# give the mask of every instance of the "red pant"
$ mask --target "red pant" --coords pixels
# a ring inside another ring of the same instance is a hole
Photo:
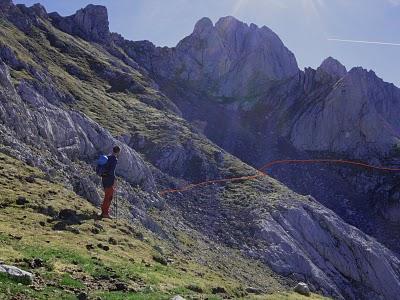
[[[104,198],[102,205],[102,215],[104,216],[108,216],[109,214],[109,210],[113,197],[114,189],[114,185],[110,187],[104,189],[105,193]]]

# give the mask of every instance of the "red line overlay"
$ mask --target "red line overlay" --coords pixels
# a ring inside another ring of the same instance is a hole
[[[210,180],[205,181],[196,183],[192,183],[178,189],[167,189],[159,192],[160,196],[171,193],[184,192],[199,187],[217,183],[221,183],[238,181],[255,179],[259,177],[266,176],[267,174],[264,170],[270,168],[275,165],[286,164],[300,164],[331,163],[355,166],[368,169],[375,170],[390,172],[400,172],[400,168],[395,168],[380,166],[376,166],[361,162],[353,161],[349,160],[335,159],[317,159],[297,160],[293,160],[290,159],[286,160],[275,160],[268,163],[263,166],[257,170],[257,174],[253,175],[220,179]]]

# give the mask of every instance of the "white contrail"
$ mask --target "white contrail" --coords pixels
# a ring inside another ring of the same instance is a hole
[[[355,40],[340,39],[332,38],[328,38],[329,42],[330,41],[347,42],[352,43],[372,44],[381,45],[398,46],[400,46],[400,43],[396,43],[380,42],[369,41]]]

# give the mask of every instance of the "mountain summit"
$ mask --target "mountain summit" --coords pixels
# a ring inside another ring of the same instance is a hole
[[[259,92],[263,85],[267,85],[271,82],[288,78],[299,72],[298,66],[294,55],[285,46],[276,34],[265,26],[260,28],[254,24],[246,24],[231,16],[220,18],[214,25],[209,18],[203,18],[196,23],[192,34],[180,41],[176,47],[171,49],[152,47],[142,48],[143,44],[138,43],[129,49],[136,59],[144,64],[152,72],[170,81],[195,86],[202,90],[207,90],[209,94],[224,98],[234,98],[247,97]]]
[[[327,57],[322,63],[318,69],[321,70],[322,70],[331,75],[339,78],[343,77],[347,74],[347,70],[345,66],[343,65],[337,60],[331,57]]]
[[[79,36],[85,39],[92,41],[104,43],[108,39],[110,34],[109,27],[108,12],[106,7],[98,5],[92,5],[90,4],[84,8],[79,10],[73,15],[66,17],[61,17],[58,13],[54,13],[50,14],[55,26],[68,33]]]
[[[228,86],[222,87],[222,93],[227,94],[234,84],[239,84],[238,88],[243,88],[248,85],[250,80],[277,80],[289,77],[295,74],[299,70],[294,56],[284,45],[277,35],[266,27],[258,28],[255,24],[248,25],[231,16],[219,18],[214,27],[209,19],[202,19],[196,24],[194,32],[188,37],[184,39],[175,48],[183,60],[183,64],[187,67],[187,71],[182,78],[198,81],[200,76],[205,76],[215,80],[229,82]],[[243,82],[235,82],[234,77],[241,77]]]

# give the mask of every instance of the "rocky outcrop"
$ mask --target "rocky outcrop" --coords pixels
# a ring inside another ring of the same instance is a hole
[[[375,240],[354,227],[347,224],[332,211],[324,207],[311,197],[303,197],[280,188],[276,192],[270,191],[256,196],[250,192],[240,195],[238,186],[234,206],[225,199],[217,198],[214,193],[202,194],[202,199],[181,201],[178,197],[176,205],[182,209],[188,222],[216,240],[237,248],[250,257],[262,261],[276,272],[294,281],[307,283],[311,291],[328,295],[336,299],[392,299],[400,290],[400,261],[394,254]],[[256,184],[260,187],[271,188],[271,180],[267,182]],[[247,208],[246,201],[252,205]]]
[[[311,294],[311,293],[307,284],[302,282],[299,283],[295,286],[294,291],[302,295],[306,296],[310,296]]]
[[[325,59],[317,70],[317,72],[319,71],[323,71],[332,76],[337,78],[341,78],[345,76],[347,74],[347,70],[345,66],[344,66],[337,60],[331,57],[327,57],[329,58]]]
[[[5,125],[14,132],[16,137],[25,143],[32,144],[39,148],[48,150],[65,162],[70,162],[76,159],[84,160],[89,162],[94,160],[101,153],[108,153],[114,144],[120,145],[122,150],[117,173],[131,183],[140,185],[149,190],[154,189],[154,181],[150,171],[138,154],[131,148],[115,139],[104,129],[81,113],[73,111],[66,111],[50,103],[31,86],[26,82],[21,82],[17,92],[12,85],[7,66],[1,63],[0,68],[0,89],[1,99],[0,116]]]
[[[62,17],[57,13],[49,14],[55,26],[68,33],[79,36],[87,40],[101,43],[105,43],[109,39],[110,35],[109,27],[108,14],[106,7],[97,5],[88,5],[87,7],[76,12],[74,15],[66,17]]]
[[[328,287],[332,290],[325,290],[328,294],[337,293],[346,299],[364,299],[368,298],[379,299],[393,299],[400,291],[400,262],[393,254],[378,243],[353,227],[347,225],[332,212],[324,208],[311,204],[305,204],[289,207],[284,207],[272,213],[260,223],[259,231],[256,235],[266,240],[269,246],[263,254],[267,262],[272,262],[272,268],[282,273],[292,273],[302,274],[304,279],[312,277],[314,282],[324,289]],[[354,282],[360,284],[359,288],[354,288]]]
[[[171,49],[154,47],[151,43],[143,42],[125,44],[126,51],[134,59],[140,62],[153,74],[163,80],[179,82],[193,86],[200,90],[207,90],[209,94],[223,98],[235,98],[246,97],[258,93],[263,85],[275,80],[284,79],[294,75],[298,72],[297,62],[294,56],[284,45],[277,35],[265,26],[260,28],[254,24],[248,25],[232,17],[228,16],[220,19],[214,26],[210,19],[204,18],[197,22],[192,34],[181,41],[176,47]]]
[[[293,123],[293,127],[290,138],[297,149],[312,151],[323,151],[339,153],[349,153],[353,157],[361,157],[384,156],[390,153],[397,142],[400,128],[400,123],[397,117],[400,112],[400,90],[393,85],[384,82],[371,71],[367,71],[361,68],[353,68],[342,80],[337,83],[326,97],[305,110],[297,121]]]

